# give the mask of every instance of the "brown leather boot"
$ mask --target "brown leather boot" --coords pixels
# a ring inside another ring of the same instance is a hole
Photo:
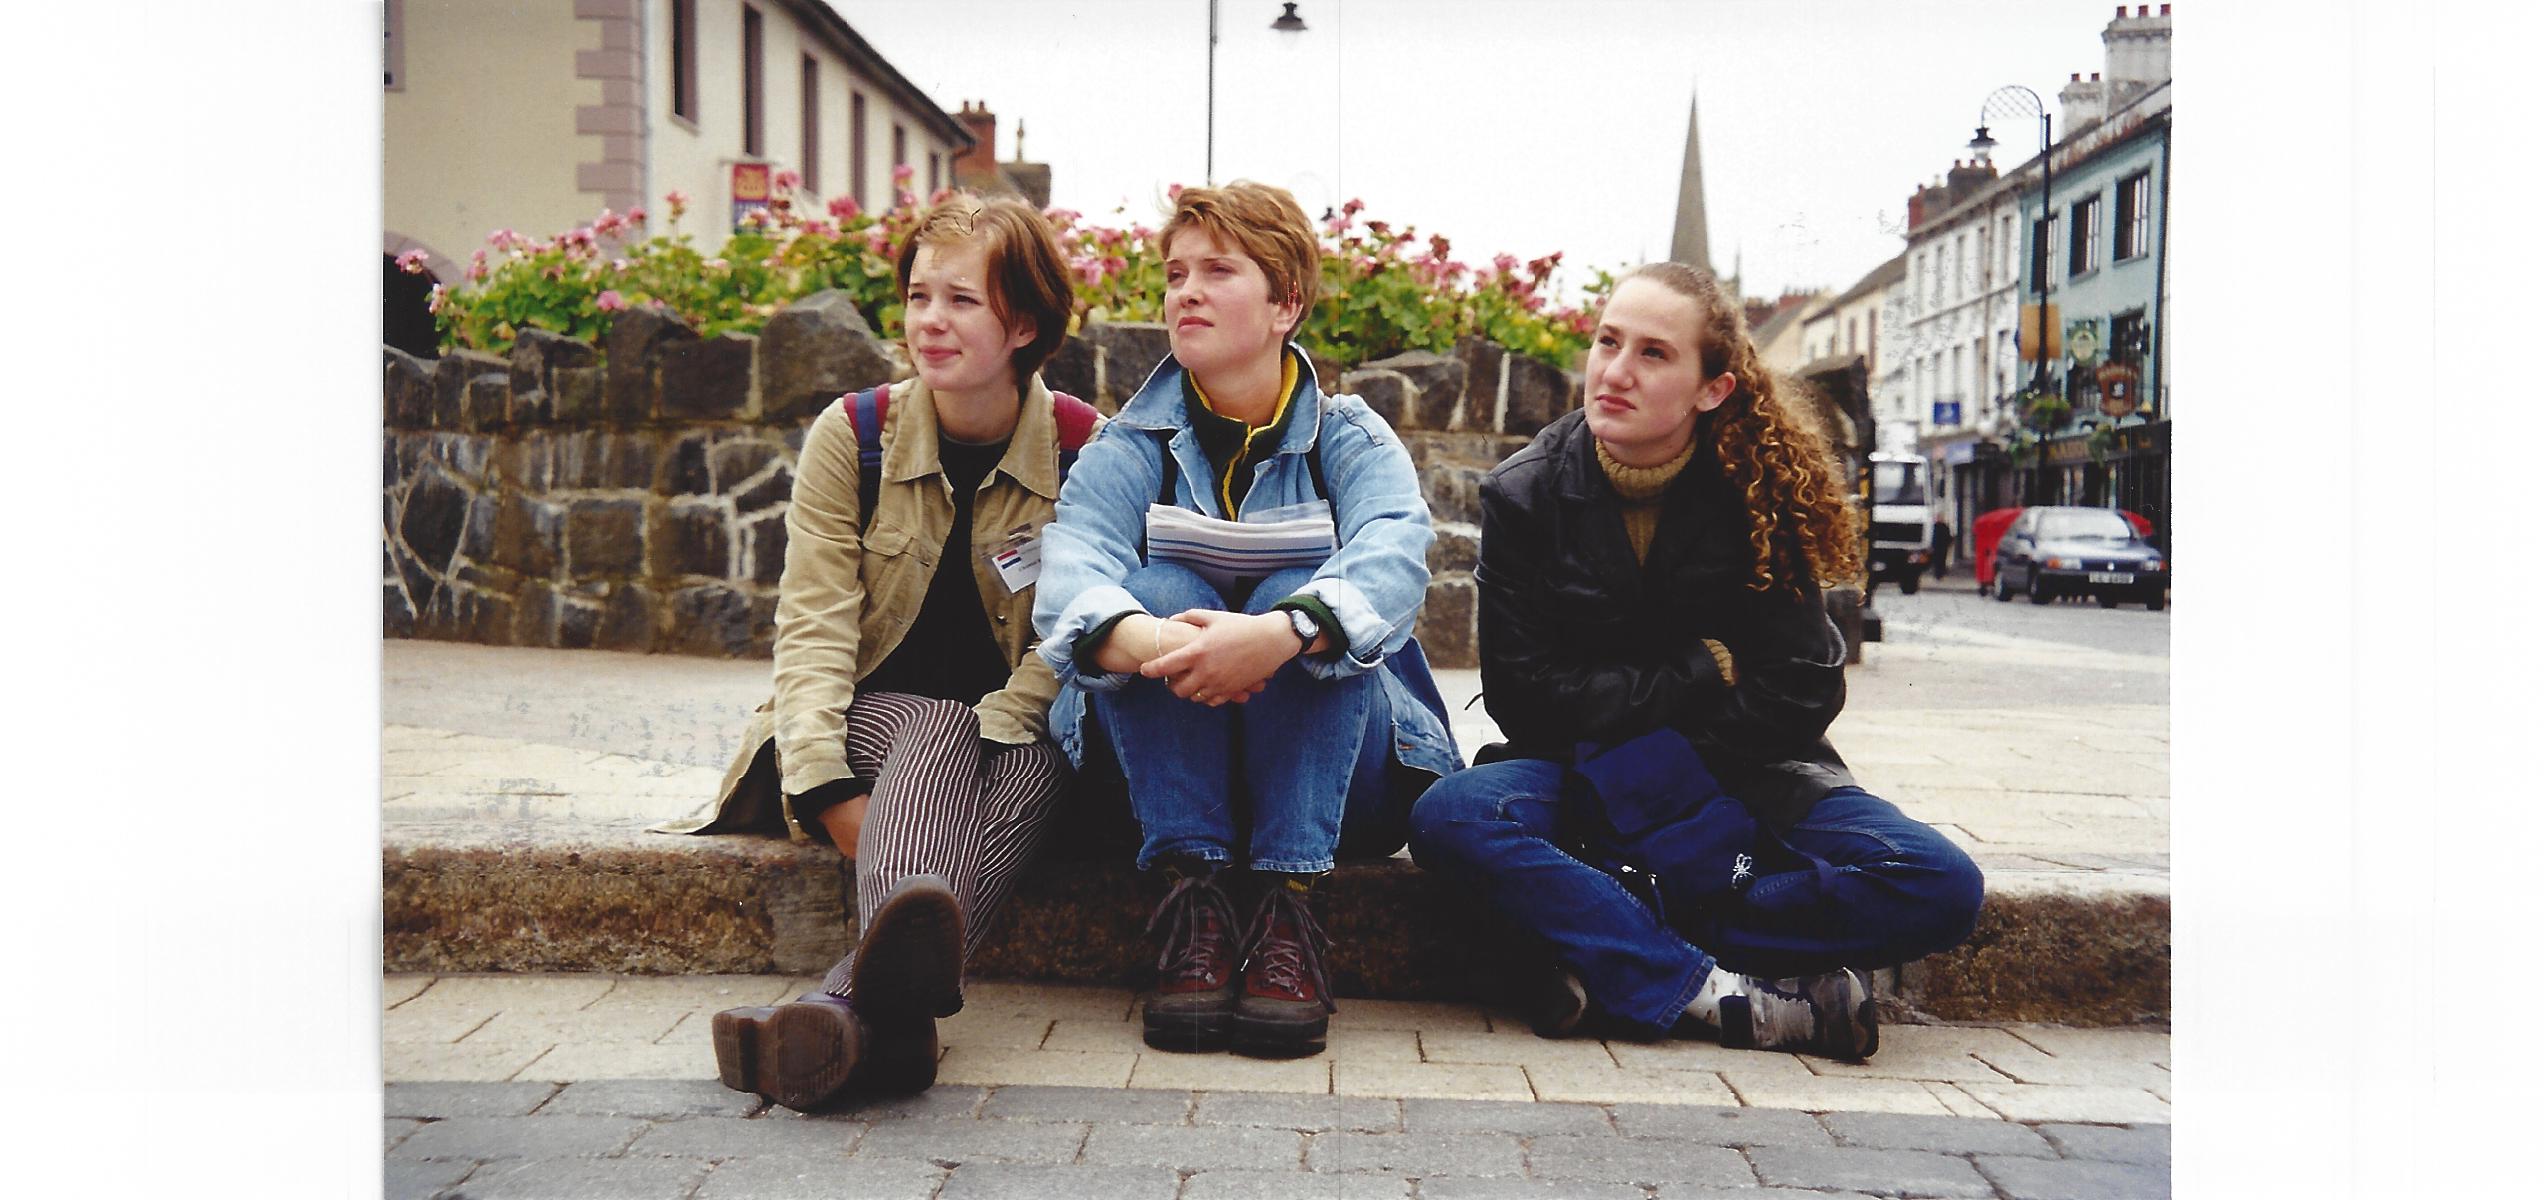
[[[1257,906],[1248,937],[1243,985],[1234,1007],[1234,1047],[1240,1053],[1264,1057],[1295,1057],[1317,1053],[1325,1046],[1329,1014],[1336,1010],[1322,959],[1331,942],[1308,908],[1306,887],[1293,878],[1274,878]]]
[[[814,991],[784,1006],[734,1008],[715,1015],[711,1028],[721,1081],[730,1089],[755,1093],[794,1111],[810,1111],[837,1094],[850,1089],[873,1094],[901,1094],[924,1090],[934,1082],[939,1049],[933,1020],[925,1017],[876,1020],[862,1017],[842,998]]]
[[[1143,1035],[1147,1045],[1164,1050],[1190,1052],[1221,1049],[1227,1044],[1237,985],[1234,907],[1218,883],[1215,870],[1200,870],[1179,874],[1146,928],[1151,937],[1162,936],[1156,988],[1143,1004]]]

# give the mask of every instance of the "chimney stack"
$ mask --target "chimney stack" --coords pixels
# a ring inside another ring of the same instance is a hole
[[[973,138],[973,144],[955,155],[951,164],[953,176],[958,186],[974,186],[964,181],[984,176],[995,179],[997,171],[995,149],[996,116],[983,102],[965,101],[955,115],[958,121]]]

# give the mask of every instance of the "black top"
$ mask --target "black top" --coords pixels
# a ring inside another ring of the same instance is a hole
[[[1217,413],[1204,403],[1189,371],[1183,376],[1183,392],[1188,418],[1216,478],[1194,489],[1224,504],[1223,519],[1236,520],[1236,509],[1248,493],[1257,467],[1278,453],[1287,428],[1301,408],[1313,406],[1298,402],[1310,379],[1305,372],[1284,402],[1275,423],[1259,431],[1251,431],[1243,421]]]
[[[861,693],[898,692],[973,704],[1004,685],[1010,672],[993,634],[987,608],[972,571],[972,516],[976,490],[1005,455],[1007,440],[985,445],[966,443],[940,434],[939,451],[943,472],[953,491],[955,515],[921,608],[911,628],[889,657],[858,685]]]
[[[1531,444],[1490,472],[1482,486],[1481,560],[1477,568],[1479,653],[1485,704],[1517,755],[1569,762],[1581,742],[1611,745],[1666,724],[1686,736],[1725,787],[1771,829],[1787,828],[1828,792],[1855,782],[1824,733],[1844,701],[1844,644],[1813,585],[1802,593],[1753,591],[1745,500],[1726,483],[1700,429],[1700,450],[1663,493],[1658,526],[1645,560],[1638,564],[1623,523],[1620,499],[1598,463],[1584,413],[1576,410],[1545,428]],[[1721,642],[1733,656],[1738,682],[1727,685],[1704,639]]]

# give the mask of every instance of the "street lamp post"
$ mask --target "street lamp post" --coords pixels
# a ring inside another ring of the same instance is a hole
[[[1205,163],[1205,186],[1215,186],[1215,57],[1219,36],[1219,0],[1209,0],[1206,66]],[[1297,3],[1285,1],[1282,14],[1271,23],[1271,29],[1285,33],[1304,32],[1308,26],[1296,13]]]
[[[2050,114],[2036,91],[2022,85],[2004,85],[1991,94],[1983,104],[1980,124],[1969,146],[1983,163],[1997,143],[1989,134],[1987,122],[1994,116],[2016,117],[2035,116],[2039,124],[2043,178],[2039,252],[2032,263],[2038,297],[2034,372],[2031,393],[2036,397],[2046,394],[2049,357],[2049,267],[2053,252],[2048,236],[2052,218],[2051,186],[2054,171]],[[2045,443],[2041,461],[2034,466],[2034,491],[2038,491],[2046,460]]]

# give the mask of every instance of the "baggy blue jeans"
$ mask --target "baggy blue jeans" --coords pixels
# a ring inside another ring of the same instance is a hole
[[[1596,1008],[1650,1035],[1667,1033],[1717,962],[1731,972],[1778,978],[1905,962],[1958,945],[1972,929],[1984,890],[1980,872],[1966,854],[1936,831],[1859,788],[1842,788],[1823,798],[1781,839],[1762,833],[1753,852],[1757,875],[1745,891],[1699,908],[1659,915],[1620,881],[1565,850],[1557,826],[1565,769],[1561,764],[1519,758],[1470,768],[1434,784],[1413,806],[1411,844],[1418,864],[1478,888],[1504,917],[1545,940],[1558,958],[1578,976]]]
[[[1136,864],[1143,869],[1170,855],[1275,872],[1316,873],[1332,869],[1339,845],[1356,855],[1387,855],[1404,843],[1403,817],[1388,791],[1391,721],[1378,670],[1334,680],[1313,678],[1294,660],[1277,670],[1248,702],[1213,708],[1175,697],[1164,680],[1140,678],[1119,689],[1091,693],[1092,715],[1116,754],[1143,837]],[[1150,612],[1164,618],[1194,608],[1259,614],[1297,591],[1314,573],[1297,567],[1267,577],[1236,605],[1188,567],[1153,563],[1131,572],[1123,584]]]

